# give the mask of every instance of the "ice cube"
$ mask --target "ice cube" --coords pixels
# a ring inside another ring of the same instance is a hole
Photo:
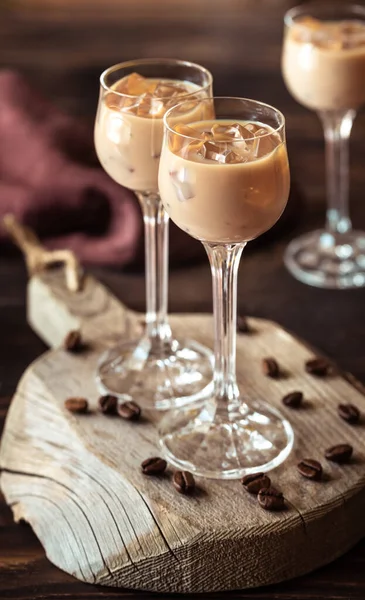
[[[252,132],[246,129],[246,126],[239,123],[235,123],[228,125],[220,123],[215,123],[211,128],[211,132],[213,135],[215,141],[222,142],[224,141],[227,142],[238,140],[243,140],[248,138],[252,136]]]
[[[361,34],[359,33],[355,35],[353,35],[349,38],[345,40],[344,39],[343,46],[345,48],[354,48],[365,45],[365,27],[364,30]]]
[[[321,29],[323,26],[323,22],[320,20],[310,16],[304,16],[298,19],[297,18],[296,24],[300,25],[314,31]]]
[[[135,112],[139,104],[139,98],[137,97],[124,97],[122,102],[123,110],[123,111],[130,112]]]
[[[211,128],[211,134],[215,141],[222,142],[227,142],[233,139],[238,136],[239,138],[239,132],[235,125],[228,125],[219,123],[215,123]]]
[[[187,168],[183,167],[169,172],[178,200],[182,202],[193,198],[195,196],[191,180],[189,182],[189,172]]]
[[[243,125],[239,123],[235,123],[230,127],[229,131],[233,136],[236,140],[243,140],[248,138],[252,136],[252,132],[250,128],[250,124],[244,125]]]
[[[339,50],[343,48],[343,38],[340,30],[338,26],[323,25],[322,29],[315,31],[313,35],[312,42],[317,46],[326,49]]]
[[[180,155],[187,159],[192,157],[194,154],[198,154],[204,158],[205,156],[204,141],[201,141],[197,140],[195,141],[191,141],[183,146]]]
[[[188,113],[194,110],[197,106],[197,99],[198,98],[189,96],[189,101],[185,101],[184,103],[182,97],[181,100],[182,103],[178,105],[177,110],[178,113],[184,114]],[[181,97],[181,94],[178,95]]]
[[[117,94],[112,92],[108,92],[105,96],[104,99],[105,105],[109,108],[116,111],[120,110],[120,109],[122,105],[122,97]]]
[[[245,130],[246,131],[248,132],[250,137],[254,134],[256,130],[256,126],[252,123],[245,123],[245,125],[243,126]]]
[[[190,146],[193,150],[198,142],[199,145],[199,138],[204,140],[202,132],[188,125],[178,123],[178,124],[174,126],[174,130],[176,131],[176,135],[173,136],[171,142],[171,148],[172,152],[177,153],[185,157],[189,152]]]
[[[226,134],[228,129],[227,125],[218,122],[213,124],[210,130],[215,139]],[[233,136],[229,135],[229,139]]]
[[[108,113],[106,124],[106,134],[109,140],[118,145],[126,145],[129,143],[131,136],[131,128],[129,123],[125,119],[120,112],[113,112]]]
[[[150,115],[154,117],[157,117],[162,118],[165,112],[165,106],[163,101],[157,98],[153,97],[151,102]]]
[[[150,79],[146,79],[146,85],[147,85],[146,89],[146,93],[149,93],[155,96],[156,96],[155,92],[158,85],[158,81],[151,81]]]
[[[323,22],[317,19],[307,16],[297,19],[292,29],[292,33],[295,40],[300,42],[307,43],[312,41],[313,35],[314,33],[323,29]]]
[[[146,93],[150,91],[149,86],[148,79],[142,76],[137,73],[132,73],[125,78],[124,77],[124,81],[126,85],[125,93],[136,96],[139,96]],[[120,83],[124,82],[122,79]]]
[[[342,38],[343,48],[355,48],[365,44],[365,24],[354,20],[353,21],[345,21],[341,23],[341,32]]]
[[[242,156],[233,149],[231,144],[227,143],[221,143],[217,144],[211,141],[207,141],[202,144],[203,148],[201,154],[206,159],[215,161],[221,164],[241,162],[246,159]]]
[[[117,83],[113,84],[112,89],[116,92],[120,93],[125,94],[127,93],[128,81],[128,77],[124,77],[116,82]]]
[[[157,85],[154,91],[154,95],[159,98],[170,98],[179,94],[184,91],[184,88],[176,84],[176,85],[162,81],[160,81]]]
[[[162,118],[165,111],[163,101],[155,98],[151,92],[146,92],[140,96],[140,100],[137,109],[137,115],[147,117],[158,117]]]
[[[110,92],[105,95],[104,101],[106,106],[110,109],[116,111],[126,111],[126,112],[134,110],[138,105],[138,99],[125,96],[111,92]]]
[[[243,162],[247,159],[244,157],[232,150],[227,149],[223,154],[225,159],[223,163],[234,163]]]
[[[255,159],[258,158],[259,154],[260,146],[260,142],[262,138],[262,136],[266,136],[269,133],[267,129],[263,128],[261,128],[256,131],[254,135],[254,139],[252,145],[250,149],[251,158]]]
[[[137,115],[146,117],[149,116],[152,100],[152,94],[148,93],[143,93],[140,97],[140,98],[137,109]]]
[[[175,89],[173,93],[167,98],[165,98],[163,99],[166,111],[174,106],[178,103],[179,92]]]
[[[216,145],[215,141],[208,141],[202,143],[203,148],[204,156],[207,160],[212,160],[218,162],[225,162],[225,158],[223,154],[227,148],[226,144],[221,143]]]
[[[197,139],[204,139],[204,132],[201,131],[191,126],[178,123],[174,128],[177,133],[181,135],[186,136]]]

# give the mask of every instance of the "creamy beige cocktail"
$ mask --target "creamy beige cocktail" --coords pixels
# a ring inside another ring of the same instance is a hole
[[[277,110],[260,102],[243,98],[219,97],[205,100],[214,110],[214,118],[192,121],[188,124],[178,123],[176,112],[180,105],[169,110],[164,117],[165,131],[159,171],[159,191],[166,211],[178,226],[202,241],[209,258],[213,278],[214,344],[215,355],[213,389],[187,410],[169,411],[159,424],[160,442],[164,454],[175,468],[188,470],[200,476],[225,479],[238,478],[261,470],[265,472],[281,463],[290,452],[293,442],[293,431],[289,424],[276,410],[257,400],[251,405],[246,389],[242,394],[236,376],[236,318],[238,265],[245,243],[271,227],[281,215],[288,199],[290,179],[286,149],[284,116]]]
[[[217,120],[192,122],[187,126],[170,124],[171,129],[166,132],[167,139],[162,151],[159,181],[160,195],[170,218],[180,227],[193,236],[203,241],[233,243],[249,241],[270,228],[279,218],[287,203],[290,181],[285,141],[269,126],[257,122]]]
[[[157,191],[158,170],[163,134],[163,117],[166,111],[177,103],[180,99],[205,97],[209,94],[193,82],[166,79],[146,78],[136,73],[131,73],[115,83],[111,90],[105,92],[100,103],[95,125],[95,144],[99,160],[107,173],[118,183],[135,191]],[[202,118],[198,105],[192,104],[196,113],[195,118]],[[186,117],[182,116],[182,120],[194,118],[194,114]]]
[[[302,235],[289,244],[284,256],[284,262],[292,274],[304,283],[323,288],[353,288],[365,286],[365,271],[362,259],[365,233],[352,230],[352,224],[349,212],[349,140],[356,113],[365,102],[365,6],[348,2],[315,0],[292,8],[285,14],[284,21],[285,26],[282,57],[282,71],[284,80],[289,91],[298,102],[308,108],[316,111],[322,123],[325,141],[327,206],[325,227]]]
[[[331,111],[351,108],[355,109],[365,103],[365,21],[353,19],[334,21],[321,20],[308,16],[301,16],[286,25],[282,59],[282,69],[285,82],[290,92],[298,102],[311,109],[319,111]]]
[[[140,204],[143,215],[145,235],[146,284],[146,310],[144,331],[138,339],[122,338],[118,344],[106,350],[99,360],[97,371],[97,383],[101,393],[116,395],[124,401],[133,401],[146,408],[166,410],[175,406],[182,406],[194,400],[210,386],[212,377],[212,352],[194,340],[176,338],[170,328],[167,316],[168,294],[168,216],[165,212],[158,191],[158,171],[163,135],[163,115],[182,98],[186,101],[183,114],[179,111],[179,120],[190,119],[191,113],[198,119],[206,118],[207,113],[200,110],[200,105],[212,92],[212,76],[204,67],[185,61],[170,59],[150,59],[134,60],[114,65],[103,72],[100,78],[100,93],[95,129],[95,143],[98,156],[105,170],[116,182],[129,188],[135,192]]]

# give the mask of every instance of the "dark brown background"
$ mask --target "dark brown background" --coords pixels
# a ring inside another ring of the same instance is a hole
[[[98,94],[98,76],[103,69],[113,63],[137,57],[160,56],[183,58],[202,63],[213,71],[215,79],[215,93],[248,96],[272,103],[285,112],[292,175],[306,203],[300,205],[298,193],[293,194],[291,212],[295,217],[288,220],[284,229],[246,253],[242,263],[239,287],[239,305],[241,310],[250,314],[274,319],[320,349],[365,382],[365,347],[364,290],[335,292],[306,287],[289,276],[282,264],[282,253],[289,239],[298,232],[321,226],[324,220],[324,185],[322,132],[317,117],[295,103],[285,89],[280,74],[280,53],[283,12],[294,3],[282,0],[115,0],[26,0],[22,1],[0,0],[0,66],[17,68],[62,108],[92,123]],[[50,565],[30,528],[13,524],[10,511],[0,501],[0,598],[34,599],[144,597],[150,594],[96,588],[79,583]],[[0,418],[4,419],[9,399],[23,370],[45,347],[26,325],[25,310],[26,275],[21,259],[4,253],[0,257],[0,396]],[[365,599],[365,545],[363,541],[343,558],[311,575],[267,589],[233,593],[223,597],[290,600],[347,599]],[[174,311],[207,311],[211,309],[211,285],[208,267],[205,263],[171,273],[170,285],[170,308]],[[352,216],[357,227],[365,229],[364,189],[365,185],[365,116],[360,114],[355,124],[352,140],[351,195]],[[125,303],[136,309],[144,309],[144,279],[141,273],[100,270],[95,273],[109,284]]]

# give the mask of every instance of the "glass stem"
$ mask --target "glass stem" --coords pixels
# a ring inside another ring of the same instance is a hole
[[[227,411],[227,405],[239,398],[239,392],[236,380],[236,330],[237,296],[237,280],[238,268],[242,252],[245,244],[219,244],[203,243],[209,258],[212,273],[215,340],[215,363],[214,378],[215,396],[218,401],[218,408]],[[219,401],[225,401],[225,409]]]
[[[169,342],[171,338],[171,330],[167,321],[168,285],[168,240],[169,218],[163,207],[159,194],[155,193],[137,193],[142,208],[145,231],[146,312],[146,332],[151,341],[155,341],[157,344]]]
[[[352,110],[340,111],[321,112],[319,115],[323,125],[325,141],[326,171],[327,201],[326,226],[327,231],[334,235],[343,234],[351,231],[352,227],[351,221],[349,215],[349,139],[353,123],[356,113],[353,109]]]

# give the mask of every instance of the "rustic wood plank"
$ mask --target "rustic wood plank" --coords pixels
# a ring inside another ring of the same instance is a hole
[[[68,331],[70,314],[78,322],[92,348],[85,354],[71,355],[60,349],[49,352],[31,365],[21,381],[9,412],[1,448],[1,486],[17,520],[22,518],[30,522],[52,562],[83,581],[157,591],[194,592],[241,588],[272,583],[307,572],[344,552],[365,534],[365,524],[361,518],[365,505],[365,453],[364,424],[353,428],[340,420],[337,414],[337,404],[344,399],[356,403],[365,414],[365,397],[338,373],[322,381],[304,374],[304,362],[314,354],[308,348],[274,323],[251,318],[252,334],[239,336],[237,361],[240,380],[249,397],[263,397],[275,406],[281,406],[281,396],[294,389],[303,389],[306,399],[305,406],[296,412],[282,406],[296,433],[295,448],[287,462],[273,472],[273,481],[284,492],[289,509],[278,515],[264,513],[253,498],[244,494],[239,483],[200,480],[198,496],[182,499],[174,490],[168,474],[162,481],[144,477],[140,471],[141,460],[156,453],[158,442],[155,425],[158,416],[146,413],[142,423],[128,424],[117,418],[107,418],[96,411],[98,393],[94,381],[95,362],[104,346],[115,341],[116,318],[121,318],[122,332],[132,335],[139,322],[138,314],[125,311],[103,286],[90,277],[83,292],[72,294],[64,290],[63,276],[53,271],[32,279],[29,285],[30,316],[39,324],[37,314],[42,312],[45,339],[57,341]],[[202,315],[172,315],[171,322],[177,336],[190,331],[199,342],[212,345],[212,317]],[[322,460],[327,480],[321,483],[308,482],[297,475],[295,464],[306,455]],[[337,442],[353,443],[356,455],[351,464],[344,467],[332,465],[323,458],[325,448]],[[93,410],[90,415],[77,417],[66,412],[63,405],[65,398],[73,395],[88,396]],[[275,354],[287,376],[274,382],[261,373],[261,358]],[[47,331],[47,321],[56,311],[67,318],[56,320]]]
[[[57,347],[61,346],[67,333],[73,330],[80,330],[86,343],[90,340],[106,339],[110,338],[114,340],[123,335],[128,337],[130,325],[124,306],[102,285],[89,275],[84,277],[82,289],[77,292],[68,291],[65,286],[63,269],[58,269],[46,272],[40,277],[31,277],[28,286],[27,318],[29,323],[35,332],[51,347]],[[105,315],[111,316],[106,320]]]

